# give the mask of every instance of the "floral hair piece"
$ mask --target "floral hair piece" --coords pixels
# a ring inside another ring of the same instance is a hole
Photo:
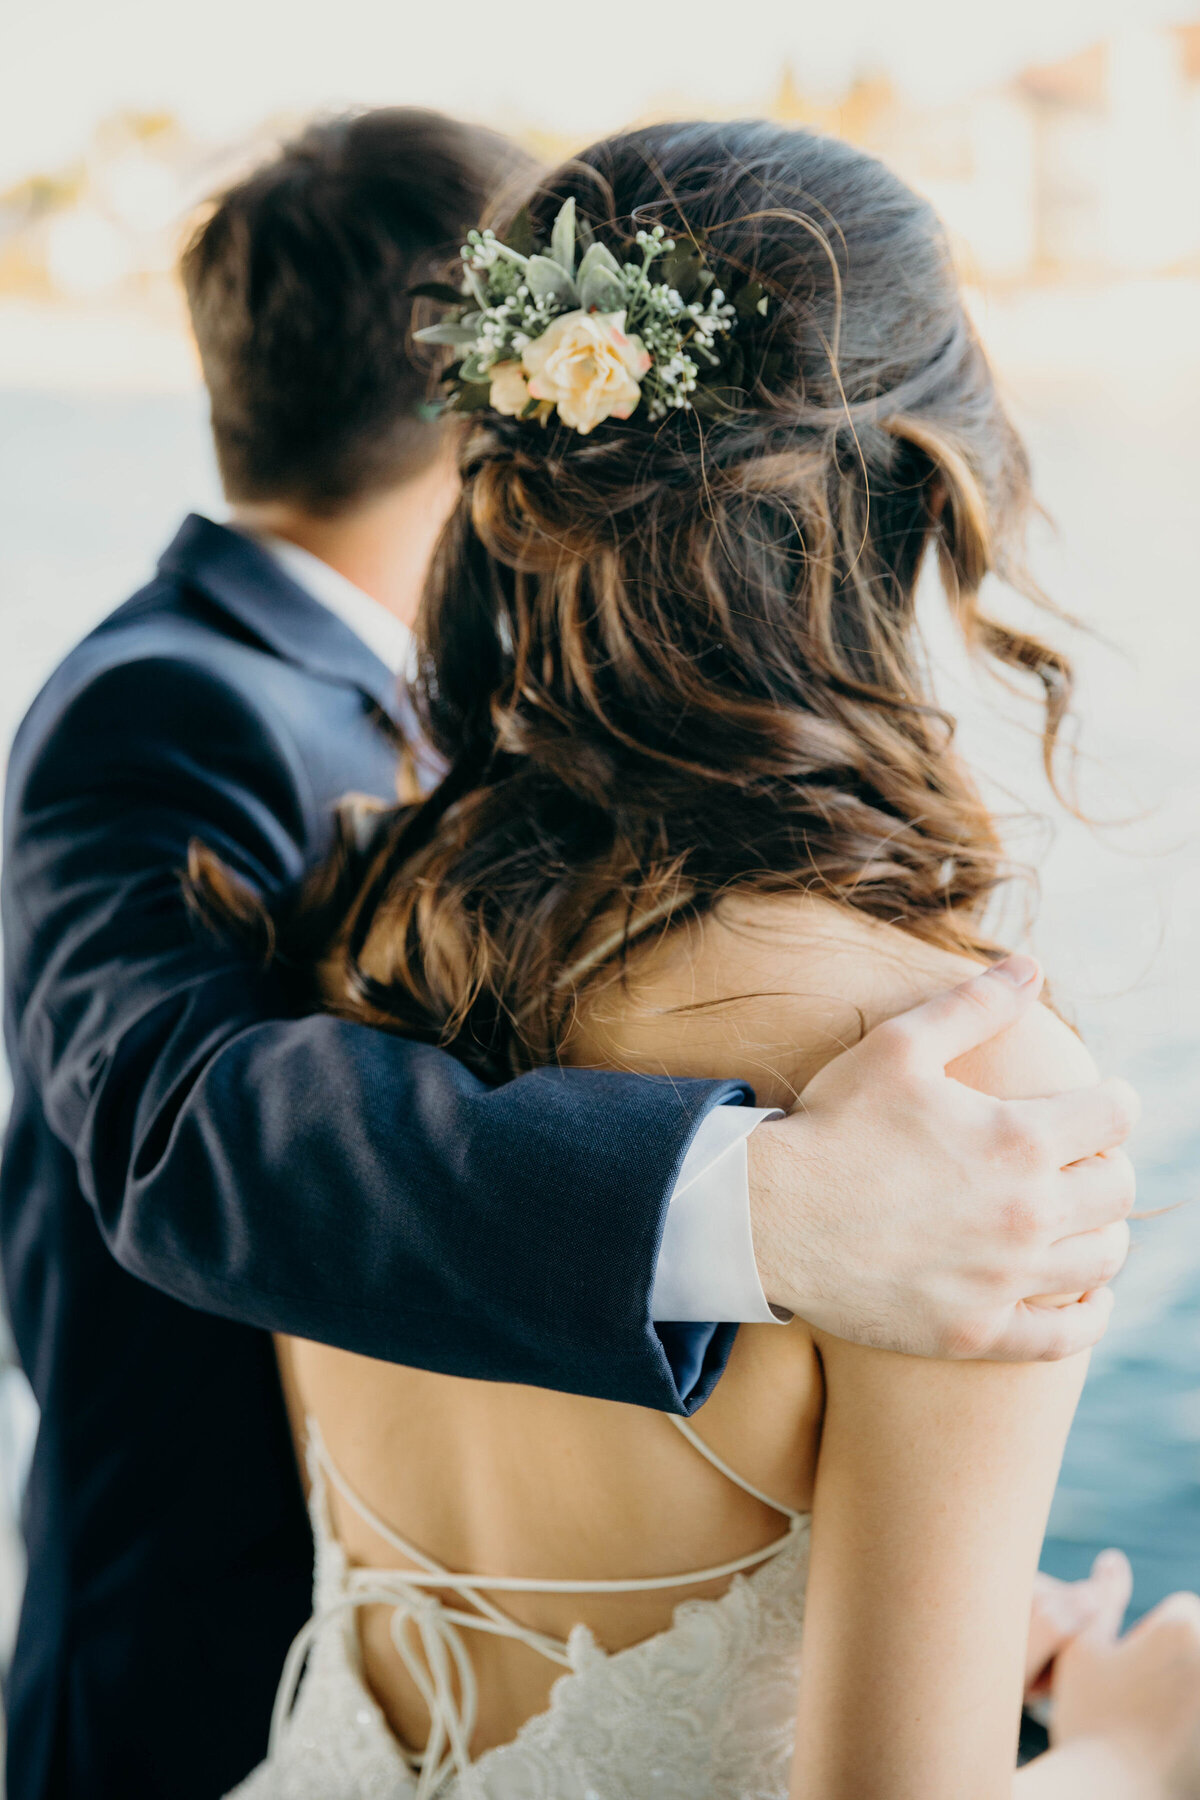
[[[767,313],[768,297],[758,282],[748,282],[728,301],[693,243],[677,243],[660,224],[635,234],[639,259],[621,262],[576,221],[575,200],[569,197],[556,216],[548,249],[537,250],[527,208],[518,215],[505,242],[489,230],[471,232],[462,250],[463,288],[427,283],[411,291],[442,301],[455,308],[445,321],[414,333],[418,340],[455,349],[447,406],[461,412],[490,407],[506,415],[545,423],[556,410],[562,422],[585,436],[609,416],[627,420],[642,401],[652,422],[676,410],[722,411],[743,404],[744,356],[732,337],[738,326]]]

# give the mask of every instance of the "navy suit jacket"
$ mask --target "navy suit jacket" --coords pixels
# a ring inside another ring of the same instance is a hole
[[[240,534],[191,516],[162,559],[157,577],[70,653],[24,719],[10,761],[4,830],[5,1032],[15,1094],[0,1173],[0,1257],[18,1350],[42,1411],[25,1510],[30,1571],[9,1687],[9,1800],[216,1800],[263,1755],[272,1697],[288,1642],[310,1610],[310,1541],[268,1332],[288,1332],[387,1360],[475,1377],[538,1384],[672,1410],[699,1405],[720,1373],[734,1328],[652,1326],[647,1304],[667,1199],[699,1116],[742,1087],[576,1071],[536,1072],[490,1090],[444,1052],[325,1015],[295,1017],[276,976],[192,924],[178,880],[190,839],[200,838],[267,893],[294,883],[330,843],[333,804],[348,791],[394,794],[393,680],[357,637]]]

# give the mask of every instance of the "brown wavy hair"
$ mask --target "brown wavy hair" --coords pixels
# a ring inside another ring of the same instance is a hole
[[[438,1043],[493,1080],[554,1060],[569,1029],[580,980],[620,965],[622,948],[648,924],[703,912],[730,890],[813,892],[952,949],[990,953],[980,915],[1006,872],[995,826],[953,746],[953,722],[929,695],[913,618],[918,571],[932,545],[953,614],[974,649],[1042,683],[1047,768],[1070,695],[1070,666],[1059,653],[980,609],[980,584],[992,573],[1031,593],[1021,554],[1031,495],[1028,463],[964,306],[936,213],[882,164],[840,140],[760,122],[666,124],[604,140],[547,178],[531,198],[541,240],[569,194],[597,238],[620,255],[638,229],[658,224],[695,243],[726,290],[751,277],[771,296],[767,317],[743,333],[745,404],[723,416],[609,419],[590,435],[479,413],[461,440],[462,494],[436,554],[420,617],[423,717],[449,772],[424,802],[381,813],[361,847],[344,831],[337,855],[277,924],[282,951],[301,968],[323,967],[322,1000],[338,1012]],[[196,860],[199,893],[212,868]]]

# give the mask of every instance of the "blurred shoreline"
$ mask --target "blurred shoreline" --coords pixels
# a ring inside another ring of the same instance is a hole
[[[1165,371],[1200,371],[1200,273],[1138,276],[1090,276],[970,287],[967,295],[988,351],[1004,374],[1014,380],[1057,383],[1107,381],[1136,385]],[[202,381],[181,298],[172,291],[141,302],[127,295],[92,301],[0,295],[0,390],[143,395],[196,393]]]

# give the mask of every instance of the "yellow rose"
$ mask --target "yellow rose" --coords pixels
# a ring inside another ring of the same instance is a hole
[[[640,401],[640,381],[652,364],[640,337],[625,334],[625,312],[591,313],[579,310],[556,317],[545,333],[527,346],[521,361],[529,377],[528,392],[533,398],[555,404],[562,421],[585,435],[609,415],[627,419]]]
[[[508,360],[494,365],[490,372],[490,403],[493,408],[505,415],[519,417],[531,399],[530,390],[520,363],[516,361]]]

